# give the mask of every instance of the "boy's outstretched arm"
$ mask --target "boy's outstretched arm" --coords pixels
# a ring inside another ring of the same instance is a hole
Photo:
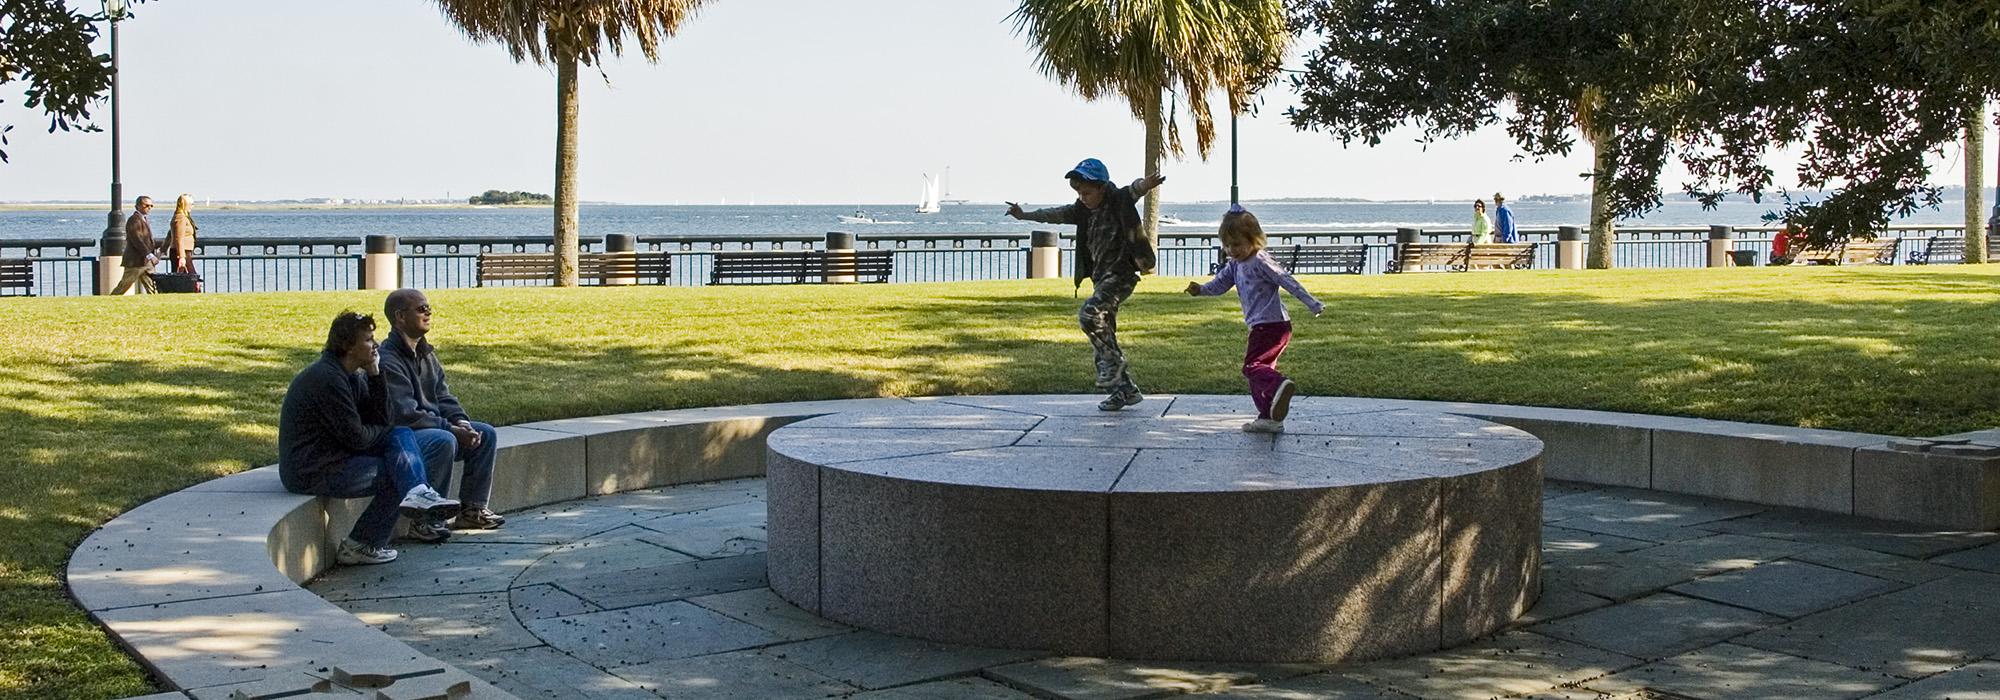
[[[1156,175],[1138,178],[1129,186],[1135,197],[1143,197],[1151,190],[1165,182],[1167,176],[1161,175]]]
[[[1024,211],[1016,202],[1006,202],[1009,208],[1006,215],[1016,219],[1030,221],[1055,224],[1068,223],[1070,219],[1070,211],[1074,205],[1066,205],[1030,211]]]

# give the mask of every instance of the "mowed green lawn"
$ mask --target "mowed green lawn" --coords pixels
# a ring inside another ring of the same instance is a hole
[[[1672,414],[1907,435],[1932,435],[2000,425],[2000,266],[1497,273],[1305,278],[1329,307],[1324,318],[1298,320],[1295,343],[1281,365],[1311,394],[1466,400]],[[275,412],[290,376],[318,353],[329,318],[344,307],[379,313],[381,293],[345,292],[0,300],[0,524],[0,698],[115,697],[150,690],[147,678],[63,594],[60,575],[68,553],[92,527],[156,495],[275,460]],[[435,336],[458,394],[476,416],[499,424],[661,408],[865,396],[1089,391],[1089,348],[1074,326],[1076,304],[1067,281],[820,287],[446,290],[435,292]],[[1120,329],[1137,379],[1148,392],[1239,393],[1243,330],[1233,297],[1194,299],[1180,294],[1185,277],[1147,279],[1124,311]]]

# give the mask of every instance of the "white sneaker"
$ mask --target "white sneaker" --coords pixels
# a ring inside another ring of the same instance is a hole
[[[461,510],[461,502],[444,497],[427,484],[421,484],[409,491],[400,503],[399,508],[404,515],[421,522],[432,522],[446,520],[456,516]]]
[[[1282,433],[1284,429],[1281,421],[1263,418],[1256,418],[1240,427],[1243,432],[1254,433],[1264,433],[1273,434]]]
[[[1271,421],[1282,422],[1288,416],[1290,404],[1296,392],[1297,386],[1291,379],[1284,379],[1274,393],[1270,409]]]
[[[399,554],[396,550],[385,546],[381,547],[371,546],[346,537],[337,547],[336,560],[341,565],[370,565],[387,563],[396,560]]]

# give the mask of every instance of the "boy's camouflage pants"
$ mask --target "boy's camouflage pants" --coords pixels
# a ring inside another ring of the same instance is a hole
[[[1094,347],[1096,366],[1100,377],[1116,371],[1115,383],[1110,389],[1113,395],[1137,395],[1139,389],[1127,370],[1124,355],[1116,337],[1117,316],[1120,306],[1131,296],[1140,277],[1135,272],[1094,278],[1094,293],[1084,302],[1079,311],[1079,325]]]

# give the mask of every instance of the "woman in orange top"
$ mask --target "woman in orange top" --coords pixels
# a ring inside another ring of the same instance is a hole
[[[197,228],[191,217],[192,196],[184,193],[177,199],[175,211],[172,218],[166,247],[170,256],[172,272],[182,274],[193,274],[192,257],[195,247]]]

